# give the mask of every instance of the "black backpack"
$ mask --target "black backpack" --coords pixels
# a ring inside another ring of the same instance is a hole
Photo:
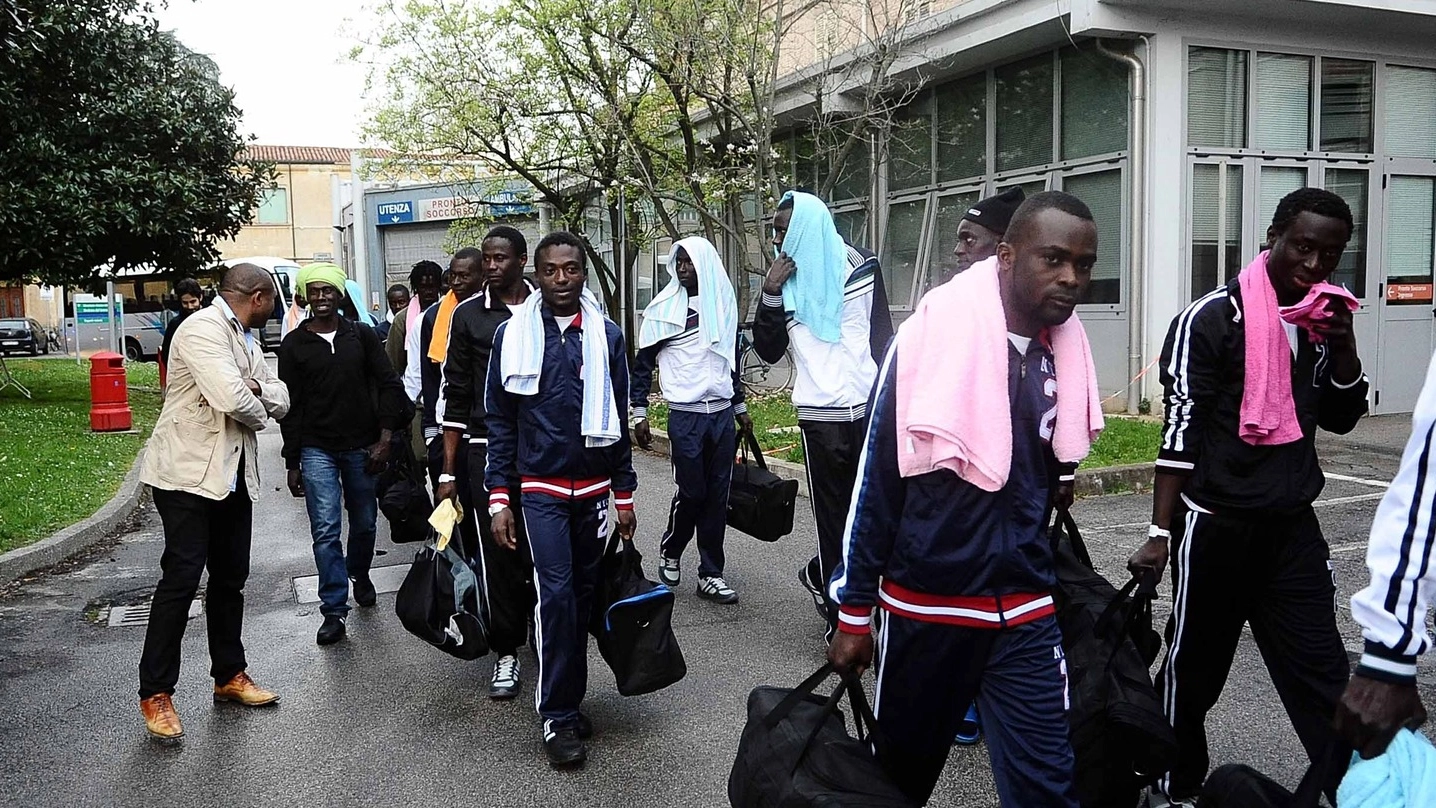
[[[885,747],[860,680],[848,674],[830,696],[817,696],[812,692],[835,672],[829,663],[795,688],[759,687],[750,692],[747,708],[748,715],[728,782],[728,794],[732,808],[912,808],[915,804],[892,783],[869,746]],[[857,739],[849,735],[839,703],[846,693],[852,706]]]
[[[734,466],[730,485],[727,510],[727,524],[737,530],[765,542],[774,542],[793,531],[798,484],[797,480],[784,480],[768,470],[765,458],[752,432],[744,432],[741,458]],[[750,452],[754,462],[748,461]]]
[[[1177,754],[1175,734],[1165,716],[1151,679],[1150,666],[1161,648],[1161,638],[1152,625],[1151,604],[1156,595],[1156,577],[1134,578],[1119,591],[1095,570],[1071,514],[1061,511],[1050,533],[1057,583],[1054,595],[1068,671],[1070,737],[1075,759],[1075,786],[1082,808],[1129,808],[1137,802],[1142,787],[1172,766]]]
[[[380,510],[390,525],[391,542],[399,543],[422,541],[428,539],[431,531],[428,520],[433,508],[425,482],[423,469],[413,456],[407,430],[396,432],[391,442],[391,461],[376,479],[376,493]]]
[[[675,598],[671,590],[646,578],[642,570],[642,556],[631,541],[620,539],[615,532],[611,538],[600,566],[600,575],[590,627],[602,656],[614,673],[619,694],[629,696],[650,693],[674,684],[686,675],[686,663],[670,624]]]

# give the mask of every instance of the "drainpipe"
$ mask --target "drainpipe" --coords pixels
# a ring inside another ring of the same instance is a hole
[[[1128,377],[1135,380],[1144,367],[1145,329],[1144,281],[1145,237],[1147,213],[1145,204],[1147,133],[1146,71],[1142,60],[1135,55],[1117,52],[1107,48],[1099,38],[1096,42],[1097,52],[1129,66],[1130,82],[1130,104],[1129,197],[1132,216],[1129,264],[1129,335]],[[1134,380],[1129,385],[1127,393],[1127,412],[1134,415],[1138,412],[1144,386]]]

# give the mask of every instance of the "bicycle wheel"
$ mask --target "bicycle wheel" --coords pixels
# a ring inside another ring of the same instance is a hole
[[[777,392],[787,391],[791,388],[795,375],[795,363],[791,351],[785,351],[783,358],[778,363],[770,365],[767,380],[768,389]]]
[[[751,345],[743,350],[739,360],[739,379],[749,393],[759,393],[768,391],[767,381],[771,367],[757,354],[755,349]]]

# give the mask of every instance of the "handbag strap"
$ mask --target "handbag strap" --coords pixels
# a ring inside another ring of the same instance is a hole
[[[1052,525],[1049,529],[1049,539],[1053,552],[1057,550],[1062,534],[1066,533],[1074,553],[1080,562],[1090,569],[1095,569],[1087,548],[1078,528],[1069,510],[1064,508],[1057,511]]]
[[[763,723],[766,728],[771,731],[792,712],[800,701],[810,694],[836,670],[831,663],[827,663],[797,686],[764,717]],[[836,700],[829,705],[829,712],[836,712]]]
[[[742,430],[743,439],[740,447],[745,464],[751,452],[758,468],[766,471],[768,468],[765,457],[757,441],[756,437],[751,430]]]
[[[878,722],[867,698],[865,690],[859,677],[849,672],[842,673],[853,709],[854,721],[860,740],[865,740],[872,744],[880,758],[891,759],[888,753],[890,748],[886,737],[879,727]]]
[[[1335,759],[1340,749],[1340,745],[1333,741],[1327,741],[1322,752],[1311,764],[1297,787],[1292,804],[1292,808],[1318,808],[1321,795],[1330,771],[1338,763]]]

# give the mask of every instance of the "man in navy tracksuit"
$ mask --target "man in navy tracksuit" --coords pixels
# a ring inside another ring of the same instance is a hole
[[[996,785],[1003,808],[1074,808],[1073,759],[1066,723],[1066,671],[1052,595],[1056,579],[1046,529],[1057,481],[1072,474],[1073,464],[1058,464],[1051,445],[1057,386],[1053,355],[1045,340],[1046,328],[1064,323],[1089,283],[1097,236],[1086,205],[1064,194],[1036,194],[1017,212],[997,255],[1002,273],[1016,279],[1001,297],[1009,335],[1006,348],[1012,463],[1004,486],[987,491],[944,468],[905,478],[899,469],[898,396],[898,354],[905,346],[901,335],[889,349],[880,372],[840,564],[828,591],[839,606],[839,627],[828,656],[838,668],[862,672],[874,658],[871,611],[880,606],[885,612],[879,631],[875,709],[890,755],[880,760],[896,784],[916,803],[926,803],[944,766],[957,726],[974,697],[982,713]],[[961,395],[960,380],[923,378],[917,383],[944,385]]]
[[[538,601],[536,635],[540,668],[536,699],[548,758],[555,767],[581,766],[588,753],[583,741],[593,730],[580,709],[587,681],[587,635],[600,561],[607,541],[608,492],[612,491],[620,535],[631,540],[636,525],[632,497],[636,486],[626,416],[629,375],[623,334],[583,293],[587,272],[583,243],[571,233],[559,232],[545,237],[535,251],[536,278],[542,297],[530,299],[496,331],[488,368],[487,401],[488,454],[485,476],[495,541],[510,549],[517,547],[516,517],[510,508],[510,479],[521,480],[521,512],[533,558]],[[589,401],[600,401],[608,415],[592,414],[602,425],[590,423]],[[584,362],[585,355],[601,357],[607,368]],[[613,400],[593,399],[596,384]],[[514,393],[519,375],[533,385]]]

